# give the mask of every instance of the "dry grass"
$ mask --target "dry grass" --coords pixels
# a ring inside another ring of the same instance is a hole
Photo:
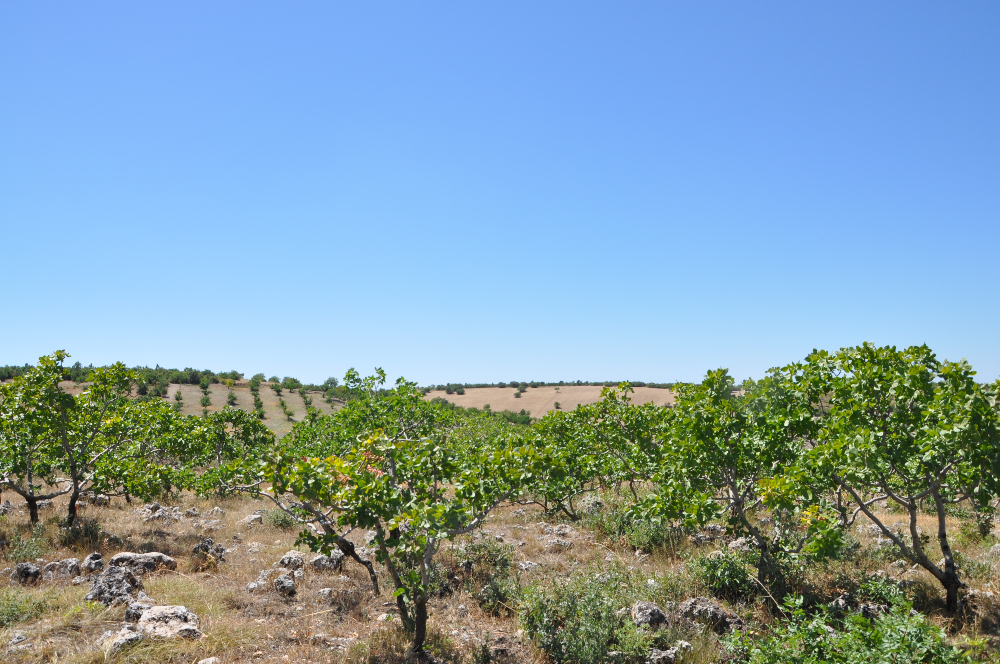
[[[216,655],[224,662],[395,662],[406,644],[394,625],[377,619],[381,614],[397,615],[389,592],[372,598],[366,571],[349,561],[340,575],[307,571],[294,600],[286,601],[270,590],[250,595],[244,586],[294,546],[297,530],[266,525],[249,530],[236,524],[244,516],[269,505],[243,498],[208,500],[185,495],[171,503],[205,513],[217,505],[224,509],[223,527],[209,535],[232,549],[216,571],[198,572],[189,552],[203,534],[192,526],[204,516],[170,525],[144,524],[120,498],[109,507],[86,507],[84,516],[97,519],[113,538],[102,540],[98,548],[107,557],[122,550],[158,550],[178,558],[178,569],[144,576],[145,591],[161,604],[183,604],[199,616],[205,637],[197,641],[146,642],[106,661],[118,662],[193,662]],[[481,532],[445,546],[437,560],[454,567],[464,556],[460,547],[477,539],[498,539],[514,546],[516,560],[538,563],[537,569],[519,572],[521,584],[548,584],[584,569],[601,569],[614,561],[659,584],[663,598],[676,600],[708,593],[687,561],[708,554],[715,546],[699,547],[685,540],[672,550],[657,549],[644,558],[618,539],[606,540],[578,522],[561,538],[573,543],[568,549],[546,546],[547,528],[555,525],[535,508],[504,507],[489,518]],[[62,580],[14,590],[44,607],[40,614],[0,630],[0,648],[20,631],[34,643],[32,649],[3,656],[5,662],[62,662],[95,664],[106,660],[96,643],[105,630],[118,630],[124,607],[107,608],[82,601],[89,585],[73,586]],[[432,651],[450,661],[470,661],[483,639],[508,641],[516,662],[543,662],[545,657],[518,636],[517,617],[484,614],[474,597],[461,587],[429,602],[429,628],[434,636]],[[953,633],[973,636],[990,632],[996,628],[973,621],[963,622],[944,613],[941,587],[926,572],[892,567],[893,556],[876,554],[875,539],[865,532],[854,533],[866,553],[851,560],[810,567],[803,583],[808,591],[825,602],[873,572],[884,570],[895,578],[917,582],[922,611]],[[965,579],[972,589],[1000,591],[1000,570],[988,552],[995,538],[963,542],[958,550],[977,565],[976,576]],[[64,513],[64,498],[54,510],[41,513],[45,523],[37,534],[44,543],[44,561],[86,556],[90,550],[59,546],[57,521]],[[761,598],[731,609],[764,625],[776,619],[770,604]],[[24,510],[0,522],[0,531],[32,535]],[[334,605],[320,603],[317,591],[325,586],[339,589],[341,599]],[[710,661],[718,647],[712,643],[701,644],[699,660]],[[933,517],[921,515],[922,530],[933,535],[936,525]],[[948,519],[954,539],[964,538],[961,521]],[[886,514],[887,525],[903,519],[902,515]],[[383,588],[389,588],[389,580],[382,574]]]
[[[518,399],[514,396],[517,391],[513,388],[467,388],[464,395],[448,394],[444,391],[433,391],[428,393],[426,398],[442,397],[460,406],[481,408],[488,403],[493,411],[507,410],[518,412],[523,409],[528,411],[535,417],[539,417],[556,408],[554,403],[558,402],[563,410],[571,410],[578,405],[595,403],[600,400],[603,387],[566,385],[559,387],[550,386],[530,387]],[[671,390],[659,388],[637,387],[631,397],[633,402],[639,404],[652,402],[658,405],[673,403],[674,395]]]

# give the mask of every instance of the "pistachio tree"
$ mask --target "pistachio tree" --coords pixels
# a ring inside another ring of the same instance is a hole
[[[700,385],[679,385],[675,405],[670,411],[669,434],[659,471],[651,478],[657,489],[637,505],[636,511],[654,515],[660,514],[689,523],[702,523],[710,518],[725,516],[732,530],[749,536],[759,553],[758,580],[762,585],[779,581],[777,558],[806,552],[817,555],[827,554],[840,538],[835,523],[816,496],[808,496],[811,500],[786,501],[781,506],[789,512],[783,521],[795,526],[765,530],[753,514],[763,508],[768,480],[782,473],[785,467],[797,461],[814,425],[806,399],[788,387],[784,378],[774,373],[759,381],[744,381],[739,390],[725,368],[708,372]]]
[[[36,366],[0,386],[0,488],[13,491],[26,501],[32,523],[38,523],[38,501],[52,499],[70,492],[72,484],[56,477],[61,452],[60,441],[52,432],[56,425],[52,405],[62,402],[66,409],[73,398],[58,387],[63,376],[62,363],[69,356],[62,350],[52,355],[40,358]]]
[[[67,523],[71,524],[77,516],[79,495],[91,488],[108,491],[118,488],[139,496],[154,495],[169,486],[169,468],[163,462],[163,433],[171,428],[178,417],[165,402],[134,399],[132,393],[138,376],[120,363],[92,370],[82,394],[72,395],[61,386],[64,360],[69,357],[63,350],[39,359],[36,367],[17,380],[3,386],[0,442],[3,446],[2,467],[4,485],[26,498],[33,519],[37,519],[36,501],[69,493]],[[59,487],[40,493],[39,478]],[[56,472],[66,477],[55,478]]]
[[[906,560],[927,570],[945,587],[947,607],[954,611],[963,584],[958,575],[947,519],[949,507],[964,503],[981,510],[989,510],[991,500],[1000,494],[1000,439],[997,434],[996,385],[986,386],[977,383],[969,363],[940,361],[927,345],[900,349],[867,343],[835,352],[813,351],[800,369],[790,373],[798,389],[810,402],[819,426],[816,443],[794,475],[795,483],[819,486],[824,483],[837,494],[846,526],[862,513]],[[918,524],[918,515],[926,507],[936,518],[937,552],[933,553]],[[904,529],[897,530],[886,524],[884,504],[891,503],[906,514]]]

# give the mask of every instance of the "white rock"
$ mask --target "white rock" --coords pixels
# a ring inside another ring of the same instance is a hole
[[[199,629],[199,617],[183,606],[157,606],[148,609],[143,612],[136,626],[136,631],[145,637],[158,638],[199,638],[203,635]]]

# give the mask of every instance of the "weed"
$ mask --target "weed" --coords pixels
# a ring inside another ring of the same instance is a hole
[[[0,589],[0,627],[7,627],[36,617],[42,614],[46,607],[46,603],[29,595],[21,593],[14,589]]]
[[[709,588],[714,596],[733,601],[746,601],[756,596],[760,588],[755,578],[758,552],[740,552],[738,553],[718,553],[693,559],[689,564],[705,586]]]
[[[268,511],[266,517],[267,523],[273,527],[283,530],[288,530],[299,524],[293,517],[282,510],[278,509]]]
[[[58,538],[62,546],[93,551],[98,548],[102,533],[101,525],[96,519],[78,518],[68,527],[60,528]]]

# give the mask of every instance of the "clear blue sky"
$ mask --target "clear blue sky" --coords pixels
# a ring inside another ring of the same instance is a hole
[[[697,380],[708,369],[725,365],[740,379],[802,357],[814,347],[833,349],[867,340],[899,346],[925,342],[949,360],[967,357],[986,379],[1000,377],[998,257],[1000,210],[1000,3],[929,3],[442,3],[172,3],[3,3],[0,7],[0,238],[3,274],[0,363],[24,363],[61,347],[86,364],[115,361],[290,375],[312,381],[378,365],[424,384],[451,381],[566,380]]]

